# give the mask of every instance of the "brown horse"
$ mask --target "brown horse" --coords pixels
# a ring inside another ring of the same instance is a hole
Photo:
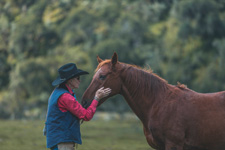
[[[160,150],[225,150],[225,92],[212,93],[206,94],[198,93],[189,89],[182,85],[173,86],[169,84],[163,79],[151,72],[132,65],[119,62],[117,54],[115,52],[111,60],[106,60],[104,61],[98,57],[97,59],[99,63],[95,74],[91,83],[85,92],[82,99],[82,104],[89,103],[91,102],[97,89],[101,87],[109,87],[112,89],[112,93],[107,97],[101,100],[98,105],[100,105],[108,98],[120,93],[125,99],[131,108],[141,121],[143,124],[144,131],[148,144],[155,149]]]

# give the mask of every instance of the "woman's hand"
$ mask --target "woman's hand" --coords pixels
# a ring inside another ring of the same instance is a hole
[[[103,98],[107,96],[111,93],[111,89],[109,88],[105,88],[105,90],[103,86],[102,88],[101,88],[96,91],[95,98],[94,99],[98,101]]]

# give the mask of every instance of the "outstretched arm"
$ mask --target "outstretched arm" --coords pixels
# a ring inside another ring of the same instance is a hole
[[[111,91],[111,89],[107,88],[106,89],[100,88],[96,93],[95,98],[92,102],[90,106],[87,109],[83,108],[81,104],[77,101],[76,100],[73,96],[68,93],[64,93],[59,99],[58,101],[58,105],[59,109],[63,112],[69,111],[70,112],[74,115],[80,119],[82,119],[86,121],[88,121],[92,119],[95,112],[96,112],[96,108],[98,104],[98,101],[103,98],[107,96],[108,96]]]

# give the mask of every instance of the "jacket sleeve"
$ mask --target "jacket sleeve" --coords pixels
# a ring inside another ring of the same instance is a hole
[[[87,109],[83,108],[81,104],[77,101],[76,100],[73,96],[67,93],[65,93],[59,98],[58,103],[58,105],[59,109],[63,112],[69,111],[70,112],[74,115],[80,119],[87,121],[91,120],[93,118],[95,111],[96,113],[96,108],[98,104],[98,102],[97,100],[93,100],[91,104]]]

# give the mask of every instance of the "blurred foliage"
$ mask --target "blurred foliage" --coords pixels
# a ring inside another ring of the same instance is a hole
[[[178,81],[199,92],[212,92],[225,90],[225,72],[224,68],[225,60],[225,4],[224,0],[125,0],[122,1],[118,0],[111,1],[107,0],[52,0],[48,1],[44,0],[21,0],[17,1],[11,0],[1,0],[0,5],[0,110],[0,118],[44,118],[46,112],[47,100],[53,88],[50,83],[57,77],[57,70],[61,65],[71,62],[75,62],[79,68],[88,71],[91,75],[81,76],[82,83],[80,87],[76,92],[79,101],[82,95],[90,82],[97,64],[96,57],[98,54],[102,59],[111,58],[114,51],[118,53],[120,61],[127,63],[138,65],[142,67],[149,66],[159,75],[167,80],[171,84],[176,84]],[[103,110],[118,111],[120,112],[131,111],[119,95],[110,99],[98,109]]]

